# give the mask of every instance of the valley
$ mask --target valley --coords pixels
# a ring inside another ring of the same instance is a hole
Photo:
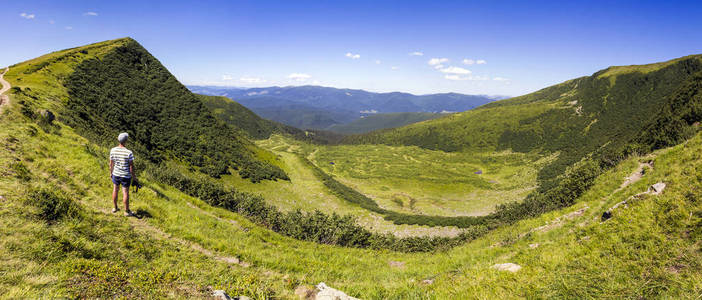
[[[614,67],[518,97],[491,102],[469,110],[399,127],[340,137],[323,131],[307,130],[261,118],[255,111],[225,97],[196,95],[178,81],[145,47],[129,37],[59,51],[10,66],[2,86],[10,99],[0,115],[0,220],[0,295],[10,298],[206,298],[218,289],[235,296],[288,299],[315,298],[320,282],[360,299],[557,298],[695,298],[702,294],[702,166],[702,133],[698,132],[702,114],[702,56],[690,56],[652,65]],[[129,131],[143,189],[132,194],[133,219],[109,212],[108,154],[117,133]]]
[[[332,175],[345,184],[374,199],[382,208],[406,213],[452,216],[486,215],[493,211],[496,205],[522,200],[536,185],[536,174],[541,166],[553,158],[542,158],[538,155],[503,152],[499,153],[451,153],[430,150],[414,147],[371,145],[314,146],[297,142],[277,135],[267,140],[259,141],[258,145],[278,153],[296,153],[305,157],[326,173]]]

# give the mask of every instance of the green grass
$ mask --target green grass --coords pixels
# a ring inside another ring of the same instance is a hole
[[[701,292],[699,229],[702,209],[699,181],[702,175],[696,166],[702,152],[702,137],[698,136],[688,143],[660,153],[654,162],[654,169],[646,174],[643,180],[613,194],[623,180],[638,165],[638,158],[630,159],[600,177],[592,188],[574,206],[496,230],[473,242],[446,252],[411,254],[332,247],[290,239],[260,228],[234,213],[211,207],[172,188],[152,182],[133,199],[133,208],[152,215],[144,220],[127,222],[121,217],[107,214],[109,185],[103,160],[86,147],[89,142],[73,133],[70,128],[61,127],[58,134],[28,129],[37,125],[11,123],[4,118],[0,139],[11,151],[1,153],[0,162],[4,171],[9,163],[20,159],[32,175],[29,184],[6,170],[0,181],[0,190],[7,191],[0,219],[7,237],[0,243],[0,254],[9,258],[1,262],[0,287],[2,294],[17,297],[74,295],[80,291],[104,296],[111,295],[100,278],[122,278],[116,290],[131,291],[130,297],[165,296],[174,283],[169,272],[177,275],[177,286],[184,286],[182,297],[198,295],[206,285],[225,288],[238,294],[261,295],[270,293],[289,298],[297,284],[314,284],[321,281],[361,298],[550,297],[694,297]],[[36,221],[30,204],[24,202],[26,188],[33,185],[63,188],[86,211],[86,219],[48,225]],[[661,180],[669,185],[664,195],[646,197],[615,213],[614,218],[600,225],[599,216],[607,208]],[[222,256],[237,257],[253,266],[248,268],[227,265],[179,244],[175,238],[195,243]],[[586,206],[585,214],[549,231],[521,235],[558,217]],[[489,266],[503,262],[515,262],[525,267],[516,274],[494,271]],[[163,274],[163,279],[144,285],[139,276],[148,272]],[[62,258],[36,263],[37,255],[47,255],[43,249],[58,249],[52,254]],[[109,251],[102,257],[84,258],[83,248]],[[72,286],[74,276],[97,278],[79,286]],[[51,235],[82,247],[54,247],[62,240],[52,241]],[[405,262],[404,268],[390,267],[389,261]],[[156,228],[172,238],[163,238],[148,228]],[[435,279],[432,285],[421,284],[427,278]],[[535,249],[528,248],[533,242],[541,245]]]
[[[640,65],[616,66],[610,67],[598,73],[598,77],[602,78],[607,77],[616,77],[617,75],[631,73],[633,72],[648,73],[659,70],[670,65],[685,59],[693,58],[702,59],[702,56],[698,55],[691,55],[680,58],[674,59],[664,62]]]
[[[407,213],[451,216],[468,215],[485,215],[493,211],[497,205],[521,200],[536,187],[536,175],[539,168],[553,158],[542,158],[535,154],[512,153],[505,151],[497,153],[479,153],[447,152],[423,149],[418,147],[373,145],[343,145],[337,146],[302,147],[308,158],[325,172],[334,176],[343,183],[369,196],[385,209]],[[272,149],[293,141],[285,140],[278,136],[258,145]]]
[[[698,298],[702,293],[702,173],[702,133],[675,147],[654,152],[650,157],[630,157],[602,174],[572,207],[560,209],[493,230],[479,239],[443,252],[411,253],[337,247],[296,240],[270,231],[233,212],[211,206],[172,187],[143,178],[146,187],[133,197],[132,208],[145,217],[139,220],[110,214],[110,187],[106,159],[108,149],[92,143],[58,120],[51,125],[23,116],[20,105],[14,103],[0,118],[0,193],[5,199],[0,204],[0,296],[7,298],[98,298],[203,298],[208,286],[225,289],[231,294],[262,298],[292,298],[296,286],[323,282],[362,299],[551,298]],[[280,198],[271,200],[292,207],[334,200],[308,172],[295,166],[294,157],[284,151],[323,155],[323,148],[316,153],[314,146],[270,140],[261,142],[281,157],[281,166],[299,170],[299,181],[271,183],[269,191],[233,177],[221,180],[236,187],[256,189],[270,197],[291,195],[292,201]],[[504,172],[482,159],[528,160],[532,157],[508,153],[470,158],[457,153],[456,163],[496,170],[494,174],[508,174],[514,166],[504,166]],[[414,167],[423,167],[428,175],[438,176],[427,158],[445,157],[441,152],[421,151],[421,155],[405,152],[417,161],[399,165],[395,176],[403,176]],[[601,223],[600,215],[615,204],[644,191],[655,182],[665,182],[668,188],[660,195],[645,195],[614,211],[612,219]],[[642,180],[620,189],[623,179],[639,167],[639,162],[653,160],[653,169],[647,171]],[[515,274],[493,270],[493,263],[515,262],[524,268]],[[37,81],[32,89],[42,90],[42,96],[60,95],[60,91],[42,87]],[[316,189],[323,199],[303,198],[301,192]],[[370,164],[363,172],[392,172]],[[327,149],[348,155],[354,147]],[[374,148],[401,152],[409,148]],[[61,98],[41,103],[60,105]],[[336,199],[339,209],[352,209]],[[550,230],[533,230],[550,223]],[[581,209],[584,213],[565,217]],[[287,190],[277,184],[290,184]],[[246,263],[232,263],[235,258]]]
[[[319,209],[326,213],[336,212],[343,215],[350,214],[356,217],[359,225],[376,232],[391,233],[401,237],[408,236],[424,236],[429,235],[454,236],[460,232],[456,227],[434,227],[410,225],[397,225],[383,219],[382,215],[368,211],[356,205],[351,204],[339,198],[331,193],[314,174],[312,170],[304,163],[298,155],[290,152],[282,151],[278,146],[284,146],[294,142],[288,138],[284,138],[279,135],[274,135],[270,140],[260,141],[259,144],[276,150],[272,150],[282,163],[282,169],[290,176],[290,181],[266,181],[259,183],[253,183],[235,174],[222,177],[222,182],[239,190],[263,196],[267,201],[285,211],[300,209],[304,211],[311,211]],[[271,145],[272,141],[277,141],[275,145]]]
[[[6,199],[0,209],[0,221],[3,238],[0,242],[0,254],[4,258],[0,266],[0,294],[8,298],[61,297],[105,297],[120,296],[134,298],[171,296],[185,298],[207,296],[207,286],[217,286],[239,293],[262,297],[273,294],[267,286],[281,285],[282,281],[270,282],[255,271],[214,260],[184,245],[180,239],[157,234],[161,229],[154,229],[149,218],[131,221],[110,213],[109,187],[105,159],[89,148],[90,143],[62,125],[55,134],[44,133],[32,124],[18,124],[7,119],[18,119],[17,111],[4,117],[0,138],[9,151],[0,152],[0,164],[4,170],[0,182],[0,189]],[[153,219],[159,212],[152,209],[146,203],[165,201],[152,189],[148,188],[137,194],[133,194],[132,209]],[[72,209],[46,210],[53,204],[42,199],[47,193],[31,193],[38,190],[47,191],[57,195],[59,202],[71,204]],[[6,166],[20,163],[24,166],[28,174],[21,174]],[[100,149],[97,153],[106,154],[106,149]]]

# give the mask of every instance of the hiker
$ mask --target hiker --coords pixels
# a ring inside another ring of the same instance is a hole
[[[110,173],[113,184],[112,200],[114,206],[112,213],[118,212],[119,208],[117,204],[117,197],[120,184],[122,187],[123,201],[125,208],[125,217],[136,216],[129,210],[129,190],[132,180],[136,181],[135,167],[133,163],[134,159],[133,153],[125,147],[125,145],[129,137],[128,133],[120,133],[118,136],[119,145],[111,149],[110,154]]]

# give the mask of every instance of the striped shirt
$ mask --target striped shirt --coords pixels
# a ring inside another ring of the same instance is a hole
[[[110,160],[114,162],[114,165],[112,173],[113,176],[120,177],[131,178],[131,175],[129,167],[130,162],[133,162],[134,158],[132,151],[128,150],[127,148],[118,146],[111,149],[110,154]]]

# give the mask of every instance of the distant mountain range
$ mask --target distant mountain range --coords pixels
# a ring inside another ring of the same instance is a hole
[[[203,86],[187,86],[192,91],[199,94],[228,97],[250,109],[262,117],[296,127],[304,129],[332,129],[334,125],[350,123],[362,117],[378,114],[408,112],[419,112],[440,113],[465,111],[505,97],[500,97],[481,95],[467,95],[455,93],[450,93],[419,95],[398,92],[386,93],[375,93],[362,90],[344,89],[316,86],[275,87],[259,88],[246,88]]]
[[[362,117],[352,122],[345,124],[336,124],[331,126],[326,130],[342,134],[359,134],[366,133],[380,129],[395,128],[419,122],[438,118],[447,114],[440,113],[420,112],[405,112],[403,113],[392,113],[378,114]]]

